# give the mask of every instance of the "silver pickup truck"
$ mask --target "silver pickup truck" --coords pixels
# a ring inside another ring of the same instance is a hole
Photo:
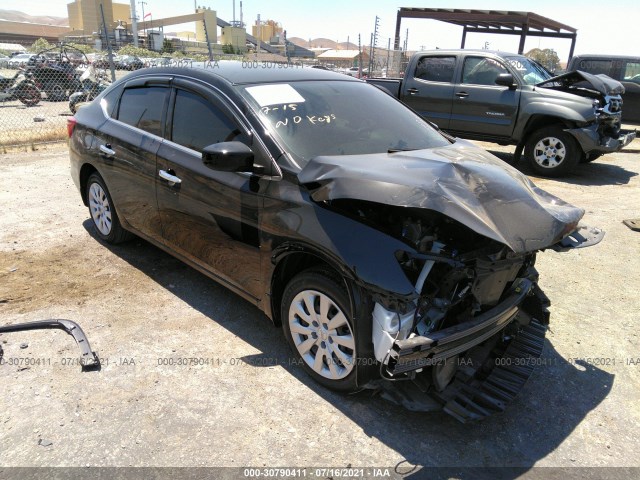
[[[636,137],[636,132],[621,130],[622,101],[621,96],[624,90],[623,84],[604,75],[594,75],[580,71],[574,71],[555,77],[534,61],[521,55],[483,50],[436,50],[416,53],[410,60],[403,79],[368,79],[367,81],[389,92],[443,130],[459,137],[516,146],[514,159],[519,160],[523,152],[526,159],[537,174],[552,177],[568,174],[578,163],[592,161],[606,153],[619,151]]]

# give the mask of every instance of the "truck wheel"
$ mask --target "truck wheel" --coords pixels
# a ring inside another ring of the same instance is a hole
[[[543,128],[530,135],[525,146],[525,157],[535,172],[543,176],[552,177],[557,177],[565,175],[571,171],[579,162],[581,157],[581,152],[577,143],[571,135],[561,130],[561,127],[553,126]]]
[[[582,154],[580,162],[583,163],[589,163],[594,161],[599,158],[604,154],[602,153],[592,153],[594,152],[587,154]]]

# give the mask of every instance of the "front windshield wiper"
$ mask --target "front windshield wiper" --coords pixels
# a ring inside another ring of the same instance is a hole
[[[418,150],[420,149],[412,148],[391,148],[389,149],[388,149],[387,153],[395,153],[399,152],[412,151]]]

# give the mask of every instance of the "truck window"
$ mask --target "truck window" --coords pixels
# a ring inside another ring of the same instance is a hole
[[[611,60],[581,59],[574,68],[578,70],[593,74],[603,74],[611,76],[613,73],[613,61]]]
[[[640,83],[640,62],[627,62],[626,67],[624,73],[624,80],[633,82]]]
[[[509,73],[507,69],[501,64],[495,60],[490,58],[476,57],[467,57],[464,62],[463,70],[462,83],[468,84],[487,85],[495,85],[495,81],[499,74]]]
[[[451,56],[449,57],[437,56],[435,57],[423,57],[418,62],[414,76],[415,78],[428,81],[443,82],[451,82],[453,78],[455,63],[455,57]]]

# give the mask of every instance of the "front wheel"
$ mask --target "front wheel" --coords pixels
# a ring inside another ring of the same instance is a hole
[[[559,127],[546,127],[536,131],[529,136],[525,146],[525,157],[534,171],[538,174],[549,177],[557,177],[568,174],[579,162],[581,157],[581,151],[575,139],[569,134],[565,132]]]
[[[362,362],[358,362],[357,329],[352,320],[350,304],[345,290],[346,286],[327,271],[311,269],[299,274],[290,281],[285,290],[281,306],[281,315],[283,330],[287,340],[306,372],[317,382],[334,390],[352,392],[357,390],[357,370]]]
[[[88,179],[86,189],[86,195],[89,211],[98,237],[107,242],[113,244],[120,243],[130,238],[131,234],[125,230],[121,225],[112,200],[104,181],[98,173],[92,173]]]

